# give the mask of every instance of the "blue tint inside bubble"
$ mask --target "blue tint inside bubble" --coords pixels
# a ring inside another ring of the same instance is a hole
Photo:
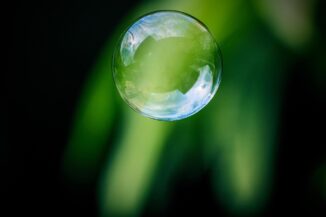
[[[212,98],[218,89],[222,67],[222,63],[221,54],[218,46],[208,29],[198,20],[184,13],[175,11],[158,11],[144,16],[134,22],[124,33],[118,42],[114,53],[113,64],[113,74],[116,86],[121,96],[130,107],[144,116],[159,120],[168,121],[172,121],[186,118],[200,111]]]

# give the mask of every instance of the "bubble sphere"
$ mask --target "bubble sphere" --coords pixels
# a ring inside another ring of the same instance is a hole
[[[172,121],[186,118],[200,111],[212,98],[218,89],[222,67],[222,62],[220,50],[216,42],[206,26],[201,22],[195,18],[182,12],[174,11],[158,11],[146,15],[135,21],[123,34],[118,42],[113,55],[113,75],[116,86],[121,96],[128,105],[137,112],[149,118],[165,121]]]

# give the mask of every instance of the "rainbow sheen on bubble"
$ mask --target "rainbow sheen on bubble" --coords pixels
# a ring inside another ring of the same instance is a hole
[[[215,40],[205,25],[193,17],[184,13],[175,11],[158,11],[144,16],[135,21],[124,33],[119,40],[113,55],[113,76],[118,90],[121,96],[130,107],[144,116],[155,119],[165,121],[172,121],[186,118],[196,113],[206,106],[218,89],[222,68],[222,60],[220,50]]]

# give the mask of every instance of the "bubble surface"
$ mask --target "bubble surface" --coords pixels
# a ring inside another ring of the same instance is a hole
[[[172,121],[186,118],[200,111],[212,98],[218,89],[222,67],[221,53],[217,44],[206,26],[193,17],[182,12],[172,11],[157,11],[142,17],[137,20],[127,29],[119,40],[114,52],[113,59],[113,75],[116,86],[121,96],[130,107],[144,116],[159,120],[168,121]]]

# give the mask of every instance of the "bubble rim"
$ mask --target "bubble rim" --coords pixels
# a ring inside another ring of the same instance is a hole
[[[202,110],[212,99],[215,95],[220,86],[223,70],[223,59],[221,50],[219,44],[212,33],[209,29],[206,24],[205,24],[197,18],[185,12],[177,10],[156,10],[147,13],[133,20],[121,34],[118,38],[117,42],[115,46],[112,54],[111,67],[112,74],[115,86],[119,94],[125,103],[133,110],[137,113],[141,114],[141,115],[151,119],[160,121],[171,122],[181,120],[192,116]],[[216,46],[218,55],[217,54],[218,61],[222,66],[217,70],[219,71],[216,80],[216,84],[214,90],[210,94],[206,101],[197,108],[191,112],[184,115],[181,115],[176,118],[162,118],[151,115],[141,111],[139,108],[130,103],[128,99],[122,94],[122,90],[119,89],[116,78],[115,74],[117,73],[115,69],[115,55],[120,49],[119,45],[122,40],[124,36],[129,30],[132,26],[140,20],[148,16],[157,13],[175,13],[180,14],[184,16],[192,18],[195,21],[202,25],[212,38]]]

